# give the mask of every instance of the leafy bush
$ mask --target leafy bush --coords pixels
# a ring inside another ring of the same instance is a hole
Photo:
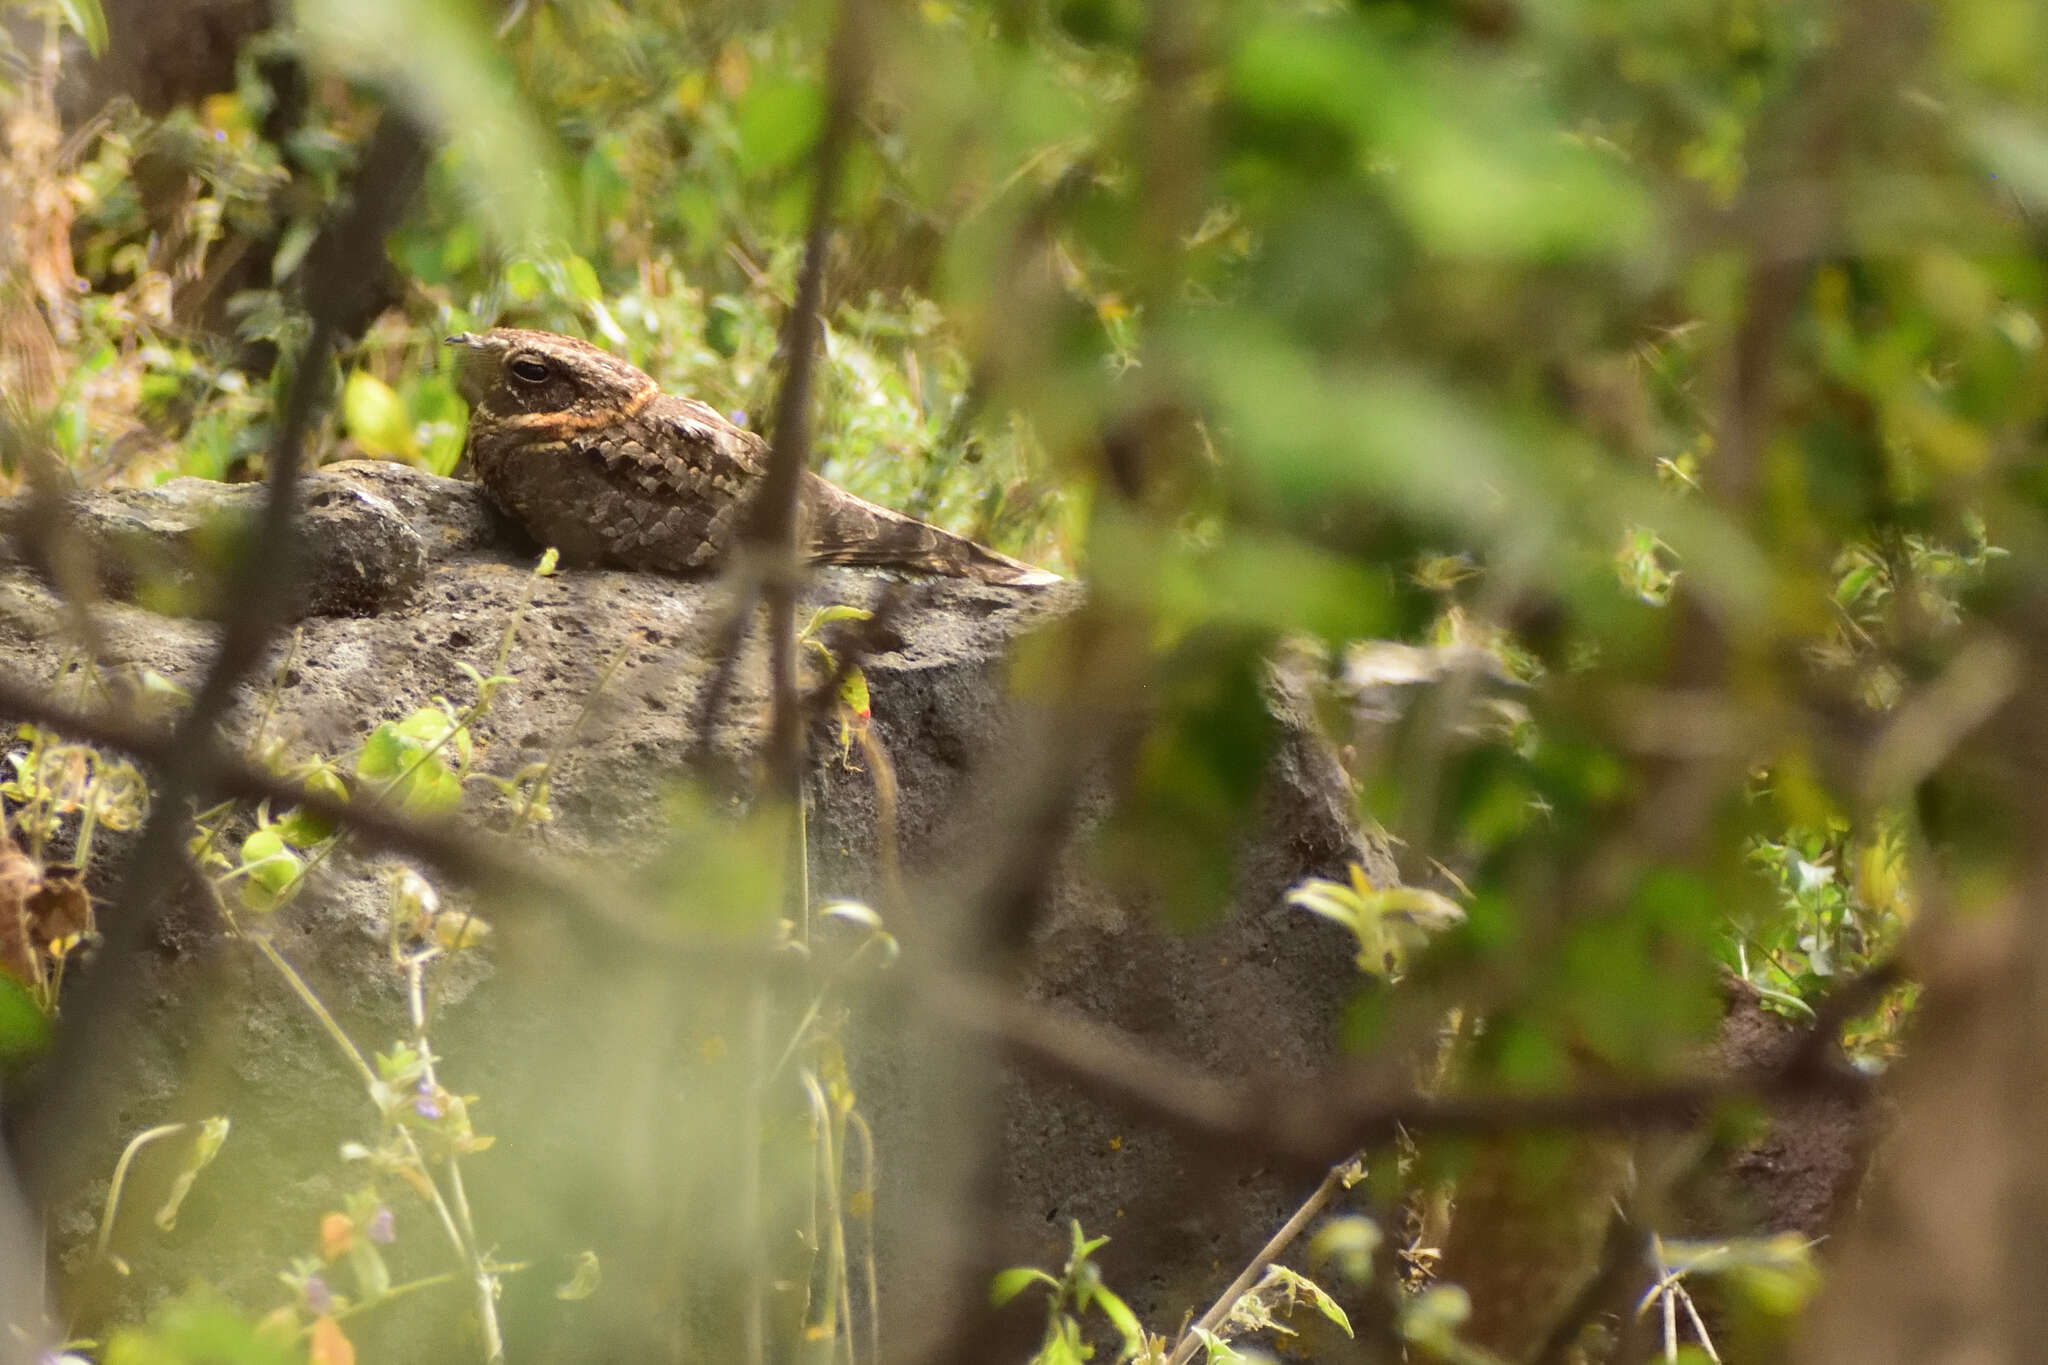
[[[1091,836],[1110,876],[1194,929],[1223,904],[1275,750],[1273,660],[1348,758],[1360,825],[1386,837],[1408,886],[1311,879],[1289,899],[1354,934],[1364,974],[1344,1038],[1384,1073],[1426,1077],[1391,1120],[1333,1077],[1304,1139],[1241,1122],[1236,1138],[1338,1167],[1405,1134],[1371,1227],[1416,1208],[1409,1283],[1378,1275],[1378,1349],[1474,1360],[1568,1328],[1569,1293],[1498,1324],[1511,1257],[1461,1262],[1488,1191],[1576,1190],[1573,1224],[1603,1229],[1621,1182],[1600,1183],[1615,1112],[1675,1114],[1733,977],[1871,1073],[1885,1069],[1915,996],[1897,962],[1961,906],[2031,926],[2038,706],[2045,277],[2034,218],[2048,194],[2043,24],[2025,0],[1861,9],[1802,3],[975,3],[758,5],[521,0],[493,17],[457,0],[314,0],[240,51],[232,85],[153,116],[119,99],[67,128],[59,84],[113,36],[92,0],[16,5],[0,85],[9,157],[0,167],[0,473],[24,488],[273,474],[289,381],[302,363],[322,252],[382,118],[433,138],[423,185],[325,383],[313,450],[456,469],[465,413],[440,358],[443,335],[500,322],[577,332],[764,431],[800,346],[817,345],[814,467],[854,490],[1090,581],[1089,604],[1019,676],[1056,714],[1106,717],[1115,744],[1064,731],[1044,747],[1116,771],[1119,807]],[[371,1095],[360,1188],[284,1278],[289,1301],[260,1326],[201,1292],[107,1336],[108,1360],[350,1358],[347,1316],[397,1296],[373,1231],[402,1185],[433,1206],[492,1359],[499,1262],[461,1195],[460,1160],[488,1143],[438,1074],[428,1035],[434,977],[491,923],[422,882],[393,882],[389,951],[411,994],[391,1051],[366,1055],[272,938],[364,809],[421,821],[460,813],[527,847],[551,816],[552,760],[497,778],[480,771],[475,724],[507,681],[514,622],[491,666],[450,666],[467,686],[363,720],[355,753],[250,752],[305,805],[202,808],[184,842],[230,933],[296,993]],[[847,980],[815,965],[817,923],[856,930],[861,967],[943,951],[870,907],[815,908],[800,874],[805,823],[770,792],[735,826],[698,792],[675,799],[667,918],[813,964],[778,1063],[763,1022],[739,1053],[748,1140],[802,1168],[800,1246],[727,1257],[754,1360],[776,1330],[816,1358],[875,1355],[871,1308],[852,1309],[876,1161],[839,1040]],[[92,924],[69,925],[104,832],[192,818],[114,750],[31,725],[7,758],[0,1056],[42,1048]],[[1097,1313],[1126,1357],[1235,1353],[1214,1323],[1166,1347],[1106,1288],[1077,1223],[1065,1270],[1001,1280],[1048,1291],[1042,1359],[1084,1359]],[[838,762],[865,762],[884,812],[896,797],[855,654],[821,633],[847,612],[788,640],[837,684]],[[1650,1298],[1676,1324],[1682,1276],[1739,1266],[1781,1302],[1804,1301],[1805,1267],[1784,1245],[1720,1256],[1678,1239]],[[1354,647],[1375,636],[1491,662],[1390,683]],[[1507,1151],[1534,1097],[1559,1104],[1564,1136]],[[1017,776],[1008,832],[1067,828]],[[1790,1068],[1708,1084],[1753,1097],[1822,1082]],[[1569,1253],[1499,1236],[1589,1283],[1600,1237]],[[1207,1122],[1122,1075],[1123,1090],[1188,1130]],[[1628,1205],[1648,1217],[1679,1177],[1657,1169]],[[813,192],[836,138],[845,169],[829,202]],[[799,305],[809,248],[823,284],[814,317]],[[1441,1213],[1462,1204],[1466,1230],[1440,1248]],[[1431,1124],[1484,1138],[1468,1149],[1435,1142]],[[626,877],[602,895],[648,908]]]

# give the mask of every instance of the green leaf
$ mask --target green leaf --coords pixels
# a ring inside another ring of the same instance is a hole
[[[333,822],[311,814],[302,808],[295,807],[280,817],[276,827],[287,843],[298,849],[313,847],[333,835],[335,827]]]
[[[1362,906],[1356,896],[1340,884],[1317,879],[1288,892],[1285,898],[1286,903],[1309,911],[1357,932],[1363,927]]]
[[[843,604],[837,604],[817,608],[799,634],[799,638],[808,639],[825,626],[843,621],[868,621],[874,616],[871,611]]]
[[[254,1324],[203,1288],[165,1302],[152,1311],[146,1327],[118,1329],[107,1343],[103,1365],[229,1365],[294,1365],[303,1359],[303,1352],[259,1332]]]
[[[240,860],[244,873],[240,886],[241,902],[251,910],[266,912],[275,909],[283,893],[297,881],[303,870],[303,861],[286,844],[281,832],[274,825],[260,828],[245,838],[240,848]]]
[[[515,251],[566,238],[568,225],[560,144],[524,97],[509,53],[492,32],[493,19],[484,7],[457,0],[305,0],[293,7],[294,36],[323,65],[380,88],[447,138],[439,163],[465,195],[467,213],[502,247]]]
[[[1332,1297],[1312,1280],[1284,1266],[1274,1265],[1271,1269],[1282,1283],[1297,1296],[1306,1297],[1321,1315],[1341,1329],[1347,1337],[1354,1335],[1348,1316]]]
[[[583,257],[571,255],[562,262],[566,278],[574,295],[587,302],[600,302],[604,296],[604,290],[591,263]]]
[[[538,266],[527,260],[514,260],[506,266],[504,274],[504,286],[514,300],[529,301],[539,297],[546,291],[546,283]]]
[[[1729,1278],[1743,1295],[1760,1311],[1775,1316],[1789,1318],[1805,1307],[1819,1287],[1819,1271],[1810,1264],[1803,1268],[1764,1266],[1744,1266],[1730,1271]]]
[[[1205,321],[1175,337],[1214,397],[1218,445],[1231,450],[1248,501],[1303,524],[1396,506],[1423,523],[1478,542],[1512,545],[1530,570],[1576,587],[1580,571],[1573,531],[1595,542],[1610,541],[1628,523],[1651,525],[1685,560],[1690,578],[1720,610],[1739,618],[1768,613],[1770,573],[1756,546],[1712,509],[1659,488],[1652,479],[1579,464],[1564,432],[1541,444],[1500,412],[1498,400],[1450,388],[1422,373],[1333,371],[1316,353],[1275,327]]]
[[[458,764],[466,764],[472,756],[472,739],[466,726],[460,726],[444,708],[430,706],[417,709],[398,726],[400,737],[416,747],[418,752],[453,753]]]
[[[1510,111],[1486,120],[1461,118],[1462,106],[1416,109],[1398,123],[1394,141],[1404,165],[1393,181],[1411,222],[1426,245],[1444,253],[1478,257],[1554,256],[1609,253],[1640,248],[1650,229],[1648,197],[1624,175],[1621,165],[1561,133],[1525,122]]]
[[[280,235],[278,246],[273,256],[271,271],[272,282],[280,286],[296,272],[318,236],[318,225],[310,220],[300,219],[289,223]]]
[[[1379,916],[1399,918],[1421,929],[1432,932],[1442,931],[1463,923],[1466,917],[1462,908],[1441,894],[1429,889],[1409,886],[1395,886],[1376,892],[1371,901]]]
[[[2036,210],[2048,206],[2048,129],[2037,119],[2015,110],[1989,110],[1970,117],[1965,125],[1968,140],[1985,163],[2020,200]]]
[[[463,793],[460,779],[436,758],[428,758],[399,784],[398,797],[401,807],[409,813],[430,815],[450,813],[461,805]]]
[[[750,175],[759,176],[784,170],[808,154],[815,145],[823,125],[824,96],[816,81],[781,78],[760,78],[753,81],[741,99],[735,113],[739,163]]]
[[[1315,547],[1298,538],[1250,529],[1235,529],[1219,544],[1196,551],[1178,541],[1164,545],[1154,597],[1159,611],[1170,619],[1196,621],[1222,619],[1262,627],[1299,630],[1324,638],[1368,638],[1395,629],[1391,588],[1382,571]],[[1098,517],[1116,517],[1115,505],[1098,512]]]
[[[455,726],[451,717],[437,707],[422,707],[400,722],[385,722],[372,732],[357,760],[357,776],[386,788],[390,798],[409,812],[423,814],[445,813],[461,805],[462,783],[439,755],[453,751],[460,761],[467,762],[472,747],[467,728]]]
[[[310,848],[333,836],[335,829],[333,821],[315,815],[304,809],[295,807],[280,818],[275,826],[287,843],[298,849]],[[309,791],[339,801],[349,800],[349,790],[340,775],[324,765],[314,769],[305,777],[302,785]]]
[[[1211,1331],[1198,1327],[1191,1329],[1205,1349],[1205,1365],[1251,1365],[1253,1358],[1235,1350],[1229,1343]]]
[[[98,58],[106,52],[109,40],[108,26],[99,0],[56,0],[65,23],[84,40],[91,56]]]
[[[1846,606],[1852,605],[1860,599],[1880,571],[1876,565],[1864,565],[1846,574],[1837,585],[1834,596],[1837,603]]]
[[[378,457],[414,460],[419,453],[406,405],[392,389],[367,371],[357,370],[349,378],[344,390],[342,404],[344,424],[350,437],[367,452]]]
[[[229,1133],[231,1124],[227,1116],[212,1116],[202,1121],[187,1147],[186,1152],[165,1201],[154,1214],[154,1223],[164,1233],[174,1230],[178,1212],[198,1176],[217,1156]]]
[[[51,1040],[50,1025],[26,985],[9,974],[0,973],[0,1065],[14,1064],[38,1055],[47,1048]]]
[[[389,1292],[391,1281],[389,1270],[378,1247],[365,1236],[358,1235],[351,1241],[347,1255],[360,1300],[372,1303]]]
[[[410,1045],[401,1041],[388,1053],[379,1052],[374,1055],[378,1074],[386,1081],[395,1083],[412,1081],[422,1073],[424,1062],[419,1052]]]
[[[879,930],[884,926],[881,916],[871,907],[863,903],[843,900],[829,903],[818,911],[822,917],[837,919],[873,930]]]
[[[1085,1235],[1079,1219],[1072,1219],[1070,1223],[1070,1255],[1069,1266],[1070,1272],[1086,1262],[1088,1258],[1111,1240],[1107,1235],[1089,1239]]]
[[[1135,1355],[1144,1348],[1145,1332],[1137,1316],[1121,1298],[1106,1288],[1098,1287],[1093,1301],[1110,1320],[1123,1339],[1126,1352]]]
[[[1657,1243],[1666,1265],[1674,1272],[1692,1274],[1713,1274],[1736,1268],[1757,1266],[1806,1272],[1814,1268],[1813,1244],[1797,1233],[1782,1233],[1766,1236],[1733,1238],[1711,1241],[1660,1237]]]
[[[601,1265],[597,1252],[587,1249],[579,1254],[571,1278],[556,1288],[555,1298],[565,1301],[580,1301],[588,1298],[595,1293],[601,1283]]]
[[[1303,20],[1275,19],[1249,36],[1236,50],[1227,81],[1234,103],[1253,115],[1298,126],[1321,125],[1356,135],[1367,131],[1368,93],[1385,85],[1392,78],[1383,55],[1362,39],[1357,25]]]
[[[396,723],[387,721],[376,727],[366,741],[357,761],[356,770],[359,777],[371,781],[389,781],[399,774],[406,760],[407,746],[400,736]]]
[[[841,703],[856,716],[865,718],[871,715],[871,695],[864,671],[856,666],[849,669],[841,680],[838,691],[838,696]]]
[[[1398,1328],[1404,1338],[1439,1352],[1446,1352],[1454,1347],[1457,1329],[1471,1316],[1471,1301],[1465,1290],[1458,1285],[1435,1285],[1404,1302]]]
[[[1029,1267],[1013,1267],[997,1273],[992,1282],[990,1293],[991,1306],[1002,1307],[1024,1290],[1035,1284],[1042,1284],[1057,1293],[1060,1283],[1045,1272]]]
[[[1093,1356],[1093,1348],[1084,1345],[1080,1342],[1077,1329],[1067,1325],[1067,1329],[1046,1343],[1030,1365],[1083,1365]]]
[[[1376,1222],[1366,1216],[1353,1214],[1330,1218],[1316,1233],[1309,1243],[1308,1254],[1311,1266],[1334,1263],[1347,1280],[1357,1284],[1369,1283],[1373,1272],[1373,1259],[1384,1239],[1384,1235]]]

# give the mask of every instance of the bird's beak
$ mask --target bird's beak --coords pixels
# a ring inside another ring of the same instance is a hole
[[[493,382],[496,371],[494,348],[489,345],[486,337],[466,331],[447,336],[443,344],[457,349],[447,364],[456,388],[463,398],[474,405],[481,401]]]

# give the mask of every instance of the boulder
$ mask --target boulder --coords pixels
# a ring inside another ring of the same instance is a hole
[[[1058,1267],[1071,1219],[1110,1237],[1105,1273],[1158,1331],[1205,1306],[1304,1192],[1251,1169],[1214,1183],[1178,1144],[1053,1083],[1000,1074],[992,1055],[845,990],[820,993],[822,1017],[853,1016],[831,1043],[791,1042],[806,999],[767,1003],[733,975],[696,971],[536,897],[475,906],[500,932],[437,978],[432,1036],[444,1086],[474,1100],[474,1121],[496,1144],[463,1162],[480,1240],[510,1273],[501,1307],[513,1359],[725,1359],[745,1308],[737,1279],[749,1190],[767,1189],[768,1260],[791,1266],[814,1179],[811,1118],[794,1072],[840,1076],[874,1136],[874,1241],[869,1242],[857,1124],[843,1161],[853,1303],[864,1304],[871,1245],[888,1335],[912,1341],[954,1305],[961,1265],[991,1256]],[[598,570],[534,577],[534,555],[468,485],[388,464],[357,461],[309,476],[301,538],[299,618],[238,702],[229,731],[282,761],[319,754],[348,763],[371,729],[444,696],[459,713],[477,699],[465,663],[488,675],[515,618],[504,687],[472,726],[479,756],[464,819],[503,828],[515,803],[488,782],[552,760],[552,820],[522,834],[602,897],[613,886],[689,915],[754,894],[746,784],[685,781],[706,751],[743,776],[766,737],[765,651],[757,627],[744,636],[711,742],[691,733],[706,681],[721,668],[722,584]],[[380,1123],[354,1070],[315,1015],[252,946],[229,939],[199,881],[170,885],[125,1049],[93,1061],[94,1127],[76,1136],[72,1169],[91,1174],[58,1192],[50,1226],[61,1300],[77,1331],[94,1331],[198,1280],[259,1313],[290,1298],[277,1275],[319,1248],[319,1220],[372,1178],[343,1144],[377,1145]],[[1359,863],[1382,884],[1392,865],[1357,832],[1345,779],[1300,708],[1284,705],[1258,827],[1245,833],[1230,912],[1205,933],[1172,934],[1095,872],[1088,833],[1113,804],[1111,774],[1095,764],[1083,785],[1018,970],[1024,991],[1217,1071],[1284,1082],[1328,1061],[1339,1011],[1360,986],[1344,934],[1282,902],[1289,885]],[[219,562],[261,490],[180,479],[158,489],[79,496],[60,527],[47,506],[19,500],[0,521],[0,669],[85,704],[195,684],[210,659]],[[982,824],[1032,706],[1007,686],[1005,662],[1019,642],[1057,630],[1084,600],[1080,589],[1022,590],[836,569],[809,578],[798,620],[820,605],[888,606],[888,629],[862,661],[877,735],[897,778],[894,821],[912,904],[945,904],[950,863],[988,840]],[[281,952],[365,1055],[408,1037],[405,978],[389,950],[394,861],[334,853],[285,911],[240,918]],[[823,720],[813,728],[806,783],[811,900],[883,900],[875,765]],[[214,1113],[233,1118],[231,1134],[167,1233],[150,1220],[177,1171],[180,1142],[157,1143],[136,1157],[112,1239],[125,1276],[92,1254],[100,1209],[121,1147],[143,1128]],[[461,1358],[471,1301],[460,1284],[433,1285],[348,1321],[364,1358]],[[449,1246],[427,1205],[384,1178],[398,1236],[384,1253],[400,1283],[450,1269]],[[36,566],[57,529],[93,553],[92,671],[72,613]],[[126,849],[121,830],[101,830],[88,883],[104,894]],[[596,1251],[603,1278],[588,1299],[558,1298],[585,1251]],[[769,1095],[754,1096],[748,1078],[787,1052]],[[814,1287],[799,1280],[775,1290],[793,1303]],[[924,925],[891,924],[912,948]],[[349,1289],[343,1261],[321,1272]]]

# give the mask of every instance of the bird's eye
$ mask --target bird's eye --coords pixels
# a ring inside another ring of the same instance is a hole
[[[549,366],[538,360],[527,358],[512,360],[508,368],[515,377],[523,382],[534,384],[544,383],[549,379],[551,372]]]

